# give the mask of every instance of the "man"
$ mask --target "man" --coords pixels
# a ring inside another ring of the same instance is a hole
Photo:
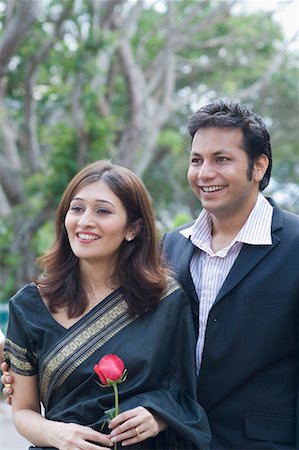
[[[261,191],[268,185],[272,161],[270,141],[266,127],[260,118],[239,104],[226,104],[221,101],[203,107],[190,118],[189,129],[192,139],[188,177],[192,189],[204,208],[197,220],[167,234],[163,241],[163,249],[190,299],[198,332],[197,359],[199,374],[198,390],[200,403],[204,406],[209,417],[213,437],[212,449],[299,449],[296,437],[299,427],[296,410],[298,383],[298,316],[299,282],[298,258],[299,250],[299,218],[283,211],[262,196]]]
[[[191,303],[198,328],[197,359],[199,374],[198,389],[199,401],[206,410],[211,424],[213,449],[298,449],[299,421],[297,412],[299,371],[298,331],[299,275],[298,263],[299,247],[299,217],[281,210],[272,201],[265,198],[261,192],[269,183],[272,162],[270,140],[266,127],[260,117],[238,104],[229,104],[219,101],[203,107],[191,117],[188,128],[192,139],[188,177],[191,188],[202,204],[203,209],[196,221],[166,234],[163,243],[163,249]]]

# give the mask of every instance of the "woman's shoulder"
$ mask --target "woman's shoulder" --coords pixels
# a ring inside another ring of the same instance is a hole
[[[166,299],[169,301],[176,301],[180,303],[181,305],[188,304],[189,304],[188,298],[187,297],[181,286],[176,279],[172,276],[168,276],[167,281],[167,287],[161,299],[161,301]]]
[[[35,299],[40,298],[38,290],[36,284],[32,282],[25,285],[21,288],[12,296],[10,300],[10,304],[17,307],[25,304],[30,303]]]
[[[169,295],[174,292],[179,291],[182,289],[180,285],[177,281],[172,275],[168,275],[167,278],[167,285],[163,298],[168,296]]]

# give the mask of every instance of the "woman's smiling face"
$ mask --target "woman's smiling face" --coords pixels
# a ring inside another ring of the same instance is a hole
[[[111,261],[116,256],[123,241],[130,236],[130,229],[127,225],[127,213],[120,199],[115,195],[104,181],[100,180],[87,185],[78,190],[71,201],[68,211],[65,218],[65,226],[72,251],[79,259],[99,261],[107,259]]]

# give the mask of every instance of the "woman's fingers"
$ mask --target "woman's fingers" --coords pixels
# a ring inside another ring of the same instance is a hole
[[[153,414],[143,407],[139,407],[123,412],[113,419],[109,425],[109,428],[112,429],[111,436],[111,442],[121,442],[123,446],[135,444],[151,437],[156,436],[159,432],[159,428],[158,423]]]
[[[2,393],[6,399],[7,404],[11,405],[11,396],[13,392],[13,387],[12,389],[11,383],[13,383],[13,377],[9,374],[8,370],[8,366],[7,363],[2,363],[1,366],[2,374],[1,378],[1,382],[3,385]]]
[[[2,370],[1,381],[4,384],[13,383],[13,378],[9,373],[7,370]]]
[[[8,372],[9,368],[8,364],[6,362],[2,362],[1,366],[0,367],[2,372]]]
[[[121,442],[122,446],[127,446],[139,443],[151,437],[152,437],[150,430],[141,431],[140,427],[134,427],[136,428],[131,428],[128,432],[112,437],[111,436],[111,441],[114,442]]]
[[[51,445],[66,450],[82,449],[87,450],[110,450],[110,448],[113,444],[108,436],[97,431],[96,431],[89,427],[71,423],[64,423],[56,423],[53,428],[51,434]]]

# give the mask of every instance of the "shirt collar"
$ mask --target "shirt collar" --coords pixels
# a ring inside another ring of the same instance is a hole
[[[231,244],[230,248],[235,242],[239,242],[254,245],[272,245],[271,226],[272,222],[273,208],[263,195],[259,192],[256,203],[242,228]],[[180,232],[185,238],[191,238],[192,243],[198,247],[201,248],[210,242],[212,225],[212,221],[210,213],[207,210],[203,209],[195,222],[192,226],[182,230]]]

